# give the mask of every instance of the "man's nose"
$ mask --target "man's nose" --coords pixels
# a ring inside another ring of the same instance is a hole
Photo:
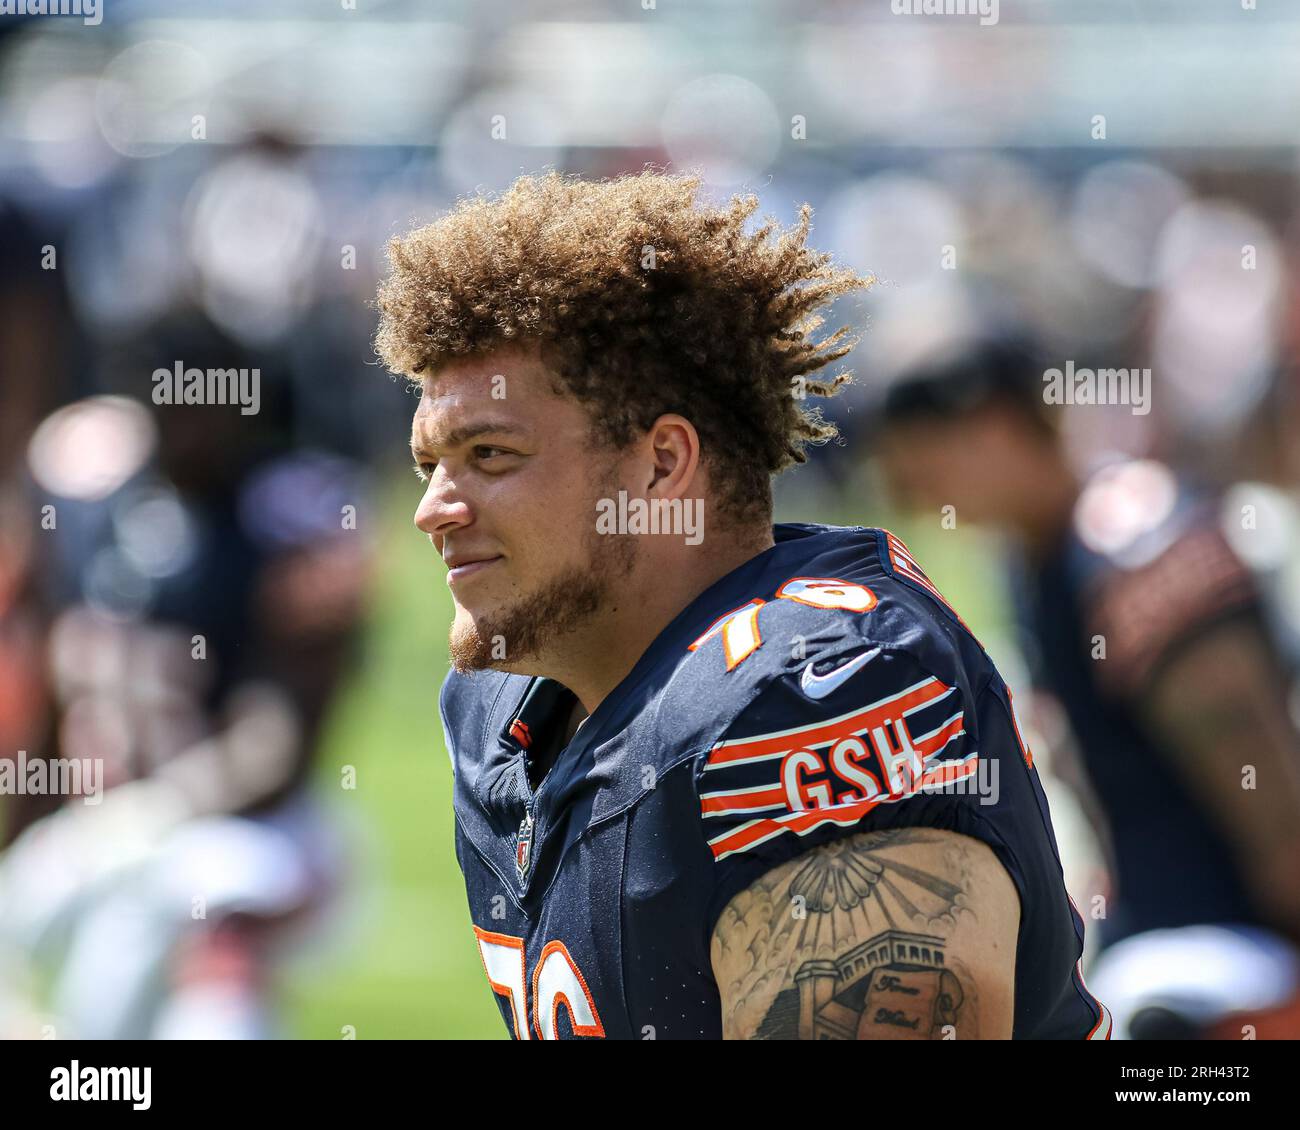
[[[413,521],[418,529],[436,539],[455,529],[468,525],[472,520],[472,512],[468,503],[441,468],[435,468],[427,484],[425,492],[416,510]]]

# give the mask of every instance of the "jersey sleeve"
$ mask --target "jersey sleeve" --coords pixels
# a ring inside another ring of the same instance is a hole
[[[1099,662],[1097,668],[1101,688],[1115,697],[1132,697],[1146,690],[1162,663],[1206,630],[1229,617],[1260,611],[1259,596],[1252,574],[1215,525],[1204,520],[1180,532],[1157,556],[1137,567],[1111,568],[1092,588],[1088,595],[1085,628],[1090,638],[1086,642]]]
[[[859,646],[773,678],[712,747],[699,755],[695,768],[700,820],[715,872],[707,926],[709,934],[727,903],[769,870],[813,848],[860,832],[915,827],[955,831],[989,843],[1023,891],[1015,845],[1017,822],[1039,820],[1038,813],[1014,812],[1015,796],[1028,800],[1022,789],[1002,787],[1010,769],[1015,785],[1024,785],[1032,761],[1020,739],[1003,683],[990,668],[973,690],[955,664],[943,679],[907,649]]]

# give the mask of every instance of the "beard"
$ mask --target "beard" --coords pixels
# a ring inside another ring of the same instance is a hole
[[[522,597],[503,610],[477,621],[457,618],[450,631],[449,647],[452,666],[461,673],[492,668],[512,667],[521,660],[540,655],[563,637],[581,628],[613,601],[617,582],[630,574],[638,557],[634,534],[600,535],[592,527],[585,543],[588,551],[586,563],[567,567],[528,596]]]

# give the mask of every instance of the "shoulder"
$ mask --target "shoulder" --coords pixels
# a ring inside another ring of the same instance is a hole
[[[764,681],[757,694],[698,756],[696,764],[700,809],[710,851],[716,861],[742,855],[775,859],[879,815],[905,801],[973,778],[979,767],[977,699],[992,673],[975,683],[966,661],[952,647],[938,643],[924,653],[907,643],[841,639]]]
[[[659,716],[690,732],[687,742],[702,748],[833,717],[850,709],[903,701],[919,709],[927,699],[956,689],[973,696],[993,669],[982,649],[909,556],[909,572],[903,575],[891,561],[890,535],[878,529],[824,529],[835,537],[819,536],[807,557],[777,561],[747,589],[736,589],[697,625],[701,630],[686,642],[662,686]]]
[[[708,742],[701,742],[696,769],[701,814],[710,851],[717,862],[739,856],[773,859],[892,810],[901,818],[903,801],[973,776],[977,770],[981,695],[997,674],[989,658],[938,595],[919,582],[895,576],[882,559],[847,577],[805,581],[760,609],[757,621],[763,638],[744,659],[738,649],[711,656],[717,670],[732,662],[731,671],[690,680],[695,684],[722,683],[753,661],[749,675],[735,684],[746,689],[742,700],[720,714]],[[953,819],[928,811],[925,819]],[[908,817],[920,818],[913,804]]]
[[[1255,579],[1226,536],[1215,500],[1181,482],[1167,466],[1151,460],[1130,460],[1110,465],[1093,476],[1083,488],[1074,512],[1072,536],[1079,550],[1084,627],[1108,662],[1098,668],[1104,680],[1113,687],[1134,689],[1145,684],[1161,661],[1204,628],[1257,603]]]
[[[700,744],[693,762],[698,818],[706,848],[718,870],[710,922],[732,896],[763,873],[821,845],[859,832],[919,827],[954,833],[989,844],[1014,879],[1025,870],[1017,861],[1022,850],[1038,859],[1040,818],[1031,782],[1032,759],[1021,738],[1005,686],[991,660],[909,556],[909,577],[900,577],[880,558],[824,590],[841,607],[801,609],[785,598],[759,610],[762,643],[732,671],[754,661],[743,704],[723,712],[709,741]],[[847,585],[870,589],[869,601]],[[726,655],[714,654],[714,664],[725,668]]]

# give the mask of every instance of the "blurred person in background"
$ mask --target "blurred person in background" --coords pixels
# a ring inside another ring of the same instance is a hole
[[[29,217],[0,195],[0,597],[0,771],[15,771],[22,756],[42,757],[52,739],[54,716],[52,694],[43,659],[51,612],[41,587],[36,526],[28,503],[24,456],[27,443],[42,416],[56,404],[65,384],[64,351],[68,335],[57,332],[67,314],[58,274],[41,270],[42,242]],[[35,1015],[24,1000],[23,975],[0,946],[0,1035],[36,1024]],[[7,845],[21,828],[51,809],[49,797],[25,793],[0,797],[0,849]]]
[[[920,511],[954,506],[958,521],[997,528],[1010,542],[1012,595],[1036,685],[1064,707],[1109,843],[1114,889],[1091,900],[1104,947],[1088,982],[1113,1011],[1118,1038],[1214,1036],[1238,1039],[1248,1024],[1262,1037],[1300,1037],[1300,739],[1288,710],[1289,671],[1269,605],[1225,535],[1215,497],[1155,460],[1114,457],[1080,477],[1069,459],[1043,392],[1048,366],[1030,342],[1008,338],[951,344],[900,374],[883,399],[876,450],[894,497]]]
[[[245,415],[238,404],[158,404],[116,395],[84,398],[56,411],[38,427],[28,450],[31,510],[51,505],[58,524],[45,534],[42,582],[54,616],[47,655],[55,702],[57,757],[99,765],[100,804],[75,795],[18,833],[0,864],[0,937],[32,963],[54,966],[54,1023],[86,1038],[267,1037],[277,1032],[267,997],[267,966],[298,934],[293,928],[323,909],[341,877],[332,834],[304,787],[323,720],[339,682],[362,610],[369,554],[354,517],[366,490],[356,464],[335,454],[286,447],[286,389],[277,372],[198,315],[177,311],[119,349],[107,383],[136,391],[159,369],[259,369],[260,410]]]
[[[27,443],[43,415],[52,409],[64,391],[64,354],[67,335],[58,332],[66,317],[66,306],[57,273],[41,270],[42,242],[29,219],[9,201],[0,196],[0,405],[0,597],[0,758],[13,759],[18,749],[40,750],[46,742],[51,724],[49,695],[40,660],[49,614],[40,589],[34,527],[27,519],[24,458]],[[17,825],[34,817],[13,809],[41,803],[37,798],[9,797],[9,809],[0,813],[0,847],[12,838]]]

